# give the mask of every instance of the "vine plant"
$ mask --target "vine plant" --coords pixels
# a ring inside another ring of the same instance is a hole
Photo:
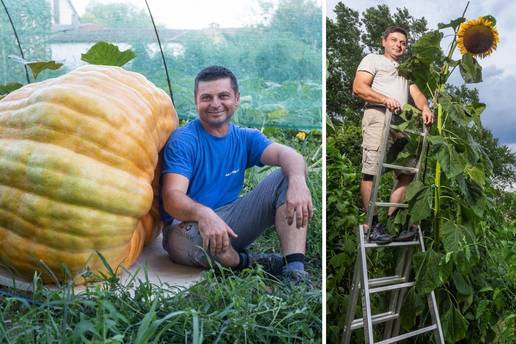
[[[436,123],[430,131],[426,170],[421,179],[413,182],[407,192],[408,211],[399,213],[396,222],[403,222],[408,214],[411,223],[422,223],[422,228],[426,236],[427,251],[414,254],[414,263],[416,274],[416,286],[407,292],[407,300],[402,311],[402,325],[408,329],[414,326],[418,318],[413,315],[424,315],[425,295],[433,290],[437,292],[442,324],[447,342],[454,343],[465,339],[467,343],[490,342],[511,342],[514,338],[514,306],[510,306],[514,292],[509,283],[503,281],[503,267],[497,266],[490,271],[490,264],[496,264],[492,254],[486,247],[497,247],[498,243],[488,243],[490,227],[489,218],[495,209],[490,193],[489,178],[492,173],[492,163],[482,147],[474,138],[473,131],[481,126],[480,116],[486,107],[484,103],[468,103],[456,95],[447,83],[452,73],[458,68],[465,83],[477,83],[482,81],[482,69],[476,58],[488,56],[495,49],[498,42],[498,34],[494,26],[496,22],[491,15],[468,21],[464,18],[465,10],[463,15],[447,24],[439,24],[438,30],[427,33],[411,47],[410,56],[399,66],[399,73],[415,83],[431,99],[436,117]],[[405,128],[419,118],[417,109],[408,105],[404,108]],[[441,49],[441,42],[444,36],[443,32],[453,30],[453,38],[446,56]],[[454,53],[458,47],[463,57],[454,61]],[[496,283],[491,283],[494,278],[499,278]]]

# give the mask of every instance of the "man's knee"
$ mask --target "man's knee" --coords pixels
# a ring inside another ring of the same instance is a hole
[[[202,238],[198,230],[197,222],[180,222],[165,226],[163,235],[166,240],[164,243],[164,247],[171,261],[178,264],[208,268],[209,266],[209,258],[202,246],[203,246]]]
[[[283,170],[279,169],[270,174],[270,176],[273,180],[276,198],[275,196],[275,207],[277,208],[284,204],[286,199],[286,195],[288,188],[288,177],[284,175]]]

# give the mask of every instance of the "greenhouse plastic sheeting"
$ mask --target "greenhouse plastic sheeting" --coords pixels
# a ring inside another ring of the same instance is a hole
[[[233,119],[238,124],[255,127],[288,127],[300,129],[320,129],[322,121],[321,54],[322,40],[320,6],[315,3],[311,12],[290,1],[279,0],[275,9],[257,8],[247,10],[253,15],[246,26],[230,27],[206,19],[206,13],[201,13],[207,1],[193,0],[186,5],[179,1],[149,0],[148,4],[155,20],[170,78],[174,102],[180,119],[196,118],[193,89],[195,75],[204,67],[216,64],[226,66],[235,73],[239,81],[241,96],[241,104]],[[36,81],[60,75],[83,64],[81,57],[96,41],[106,41],[117,45],[121,50],[132,49],[137,56],[123,67],[140,73],[170,94],[166,73],[155,31],[145,1],[139,0],[116,2],[105,0],[2,0],[0,11],[0,84],[13,82],[24,83],[35,81],[30,71],[26,73],[22,64],[11,56],[23,57],[29,61],[54,60],[65,65],[58,70],[41,72]],[[170,10],[179,15],[188,16],[194,26],[188,28],[170,18]],[[20,41],[21,53],[7,14],[9,13]],[[259,2],[249,0],[240,6],[256,6]],[[187,12],[195,6],[198,16]],[[224,0],[216,2],[224,5]]]

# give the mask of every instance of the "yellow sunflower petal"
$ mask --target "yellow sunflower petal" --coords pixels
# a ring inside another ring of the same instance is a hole
[[[483,58],[491,54],[497,47],[499,40],[499,34],[492,22],[480,16],[479,18],[466,21],[461,24],[457,33],[457,45],[462,55],[468,53]]]

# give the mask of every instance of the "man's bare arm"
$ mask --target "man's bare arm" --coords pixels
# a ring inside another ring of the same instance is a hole
[[[276,143],[272,143],[266,148],[261,157],[262,164],[280,166],[285,176],[288,176],[288,189],[286,197],[287,217],[287,222],[289,225],[293,223],[295,214],[296,224],[297,228],[305,227],[313,215],[313,207],[311,194],[306,183],[307,173],[306,163],[303,156],[290,147]]]
[[[393,98],[388,97],[372,89],[371,87],[374,77],[373,75],[367,72],[363,71],[357,71],[353,84],[353,92],[359,97],[365,101],[369,103],[374,103],[383,105],[387,107],[390,111],[395,112],[400,111],[401,107],[399,102]]]
[[[183,221],[190,221],[197,222],[200,234],[203,239],[203,245],[205,249],[209,248],[212,254],[216,255],[226,250],[229,245],[229,235],[235,237],[237,236],[233,231],[212,209],[192,200],[186,193],[189,185],[189,179],[179,174],[172,173],[168,173],[163,176],[163,184],[162,188],[163,200],[163,204],[166,211],[176,219]]]
[[[416,107],[422,111],[422,118],[425,125],[431,125],[434,120],[434,115],[430,109],[428,105],[427,99],[417,86],[416,84],[412,84],[409,88],[410,94],[415,103]]]

